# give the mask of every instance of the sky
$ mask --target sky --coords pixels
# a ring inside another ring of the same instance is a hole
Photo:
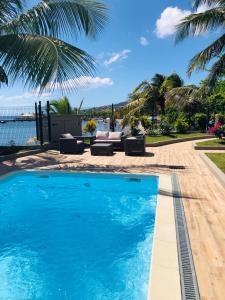
[[[38,94],[24,88],[21,82],[10,83],[9,87],[1,87],[0,94],[0,106],[30,106],[36,101],[43,101],[60,98],[62,96],[68,96],[72,106],[78,106],[82,98],[84,98],[84,107],[95,107],[108,104],[121,102],[127,100],[128,94],[143,80],[149,80],[157,73],[168,75],[176,71],[182,77],[186,84],[197,84],[208,75],[204,72],[196,72],[189,78],[186,73],[188,63],[192,57],[215,39],[221,32],[208,32],[197,37],[188,39],[181,43],[175,45],[174,40],[175,26],[181,19],[181,18],[190,14],[192,9],[190,0],[157,0],[155,1],[143,0],[136,1],[132,0],[107,0],[106,3],[108,7],[108,21],[105,27],[96,40],[88,39],[82,35],[77,41],[67,36],[66,41],[80,48],[85,50],[95,58],[96,62],[96,68],[93,77],[89,77],[81,78],[81,82],[79,87],[70,92],[57,89],[54,93],[44,92],[40,97]],[[33,4],[37,0],[29,0],[29,5]],[[205,7],[201,7],[200,10],[204,11]]]

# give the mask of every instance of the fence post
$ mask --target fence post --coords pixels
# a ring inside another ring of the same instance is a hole
[[[38,109],[39,111],[39,127],[40,143],[42,147],[43,145],[43,127],[42,112],[41,101],[39,101]]]
[[[47,113],[48,127],[48,139],[50,144],[52,139],[51,132],[51,121],[50,108],[50,104],[48,100],[47,102]]]
[[[39,129],[38,114],[38,107],[36,101],[35,103],[35,114],[36,128],[36,134],[37,142],[39,139]]]

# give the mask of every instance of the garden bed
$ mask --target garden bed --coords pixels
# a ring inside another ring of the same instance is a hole
[[[157,136],[146,136],[146,146],[155,147],[176,143],[194,140],[203,139],[208,139],[213,138],[213,136],[208,134],[209,133],[191,132],[193,133],[179,134],[172,134],[167,136],[163,135]]]
[[[196,143],[195,147],[193,147],[197,150],[225,150],[225,141],[224,141],[220,139],[214,139],[206,141]]]

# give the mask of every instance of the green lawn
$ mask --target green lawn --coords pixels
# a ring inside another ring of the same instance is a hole
[[[208,146],[221,147],[223,146],[224,148],[225,144],[225,141],[218,139],[212,139],[214,140],[209,140],[201,142],[196,143],[197,146]]]
[[[199,137],[209,135],[206,133],[202,133],[196,132],[194,133],[178,134],[172,134],[168,136],[146,136],[146,143],[151,143],[165,141],[174,140],[180,138],[184,138]]]
[[[225,173],[225,153],[206,153],[206,154],[217,166],[219,168]]]

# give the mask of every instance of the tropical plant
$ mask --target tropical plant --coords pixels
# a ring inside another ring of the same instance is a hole
[[[208,119],[207,114],[203,113],[196,113],[194,116],[195,123],[197,128],[198,128],[203,132],[205,132],[207,125]]]
[[[148,116],[144,115],[140,117],[140,121],[142,126],[146,131],[151,128],[152,124],[153,123],[149,120]]]
[[[205,95],[204,93],[204,89],[198,87],[194,85],[189,85],[191,86],[184,86],[179,88],[175,88],[168,92],[167,97],[167,99],[174,108],[180,111],[184,111],[189,112],[187,111],[192,110],[201,106],[201,104],[202,100]]]
[[[50,108],[51,112],[56,114],[63,115],[72,114],[73,111],[70,103],[68,98],[66,97],[62,97],[62,98],[58,100],[54,100],[50,101]]]
[[[155,74],[151,81],[145,81],[141,82],[129,96],[129,102],[126,107],[127,108],[127,112],[123,120],[124,127],[128,122],[130,117],[139,115],[141,113],[145,113],[154,115],[158,106],[160,107],[162,114],[165,114],[165,105],[168,92],[172,89],[180,87],[183,85],[182,79],[175,73],[167,77],[161,74]]]
[[[223,113],[219,113],[218,116],[218,122],[220,122],[220,123],[225,125],[225,114]]]
[[[28,10],[25,9],[25,0],[0,0],[0,62],[2,66],[0,70],[0,81],[7,82],[7,76],[11,80],[21,79],[25,86],[32,88],[37,88],[41,91],[45,88],[52,89],[56,86],[68,88],[79,83],[79,78],[84,75],[90,75],[94,67],[93,58],[83,50],[82,50],[59,39],[69,34],[74,40],[82,31],[87,37],[94,38],[103,27],[106,21],[106,6],[99,0],[42,0],[35,6]]]
[[[178,24],[177,29],[176,38],[176,42],[182,41],[189,36],[195,36],[213,29],[220,28],[224,31],[225,15],[225,0],[194,0],[194,6],[195,12],[187,16]],[[216,59],[211,68],[206,82],[209,87],[214,86],[217,80],[222,77],[225,73],[225,55],[224,51],[225,43],[225,34],[223,33],[220,37],[206,48],[199,53],[193,57],[189,64],[188,69],[188,74],[191,75],[194,70],[205,70],[207,65],[212,59]],[[203,12],[197,12],[201,5],[207,5],[208,9]]]
[[[136,136],[140,133],[140,129],[138,127],[140,121],[138,120],[140,119],[134,116],[131,116],[129,120],[129,124],[131,129],[131,132],[132,136]]]
[[[182,112],[177,119],[174,125],[175,129],[178,133],[186,133],[189,127],[187,120],[185,117],[185,116]]]
[[[83,128],[83,132],[86,133],[94,134],[93,133],[95,132],[97,125],[95,120],[91,119],[89,120],[88,120],[86,124]]]
[[[172,131],[172,127],[167,117],[165,115],[161,120],[159,127],[160,129],[160,133],[163,135],[170,135],[171,131]]]

